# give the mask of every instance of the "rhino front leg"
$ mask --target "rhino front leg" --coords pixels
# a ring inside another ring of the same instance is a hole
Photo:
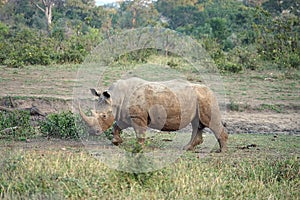
[[[121,129],[116,123],[113,125],[112,134],[113,132],[113,137],[112,142],[113,144],[118,146],[118,145],[122,143],[123,141],[120,135]]]
[[[134,127],[134,128],[136,135],[138,143],[142,144],[143,145],[145,141],[145,136],[146,138],[145,134],[147,127]]]
[[[133,124],[132,125],[136,134],[137,139],[138,143],[142,144],[143,145],[145,141],[145,133],[147,129],[147,122],[145,122],[145,120],[139,118],[136,118],[132,119]]]

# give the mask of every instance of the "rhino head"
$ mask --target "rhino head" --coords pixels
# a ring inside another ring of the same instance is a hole
[[[79,108],[79,113],[88,126],[98,133],[103,133],[101,132],[105,131],[111,127],[114,121],[114,118],[112,110],[112,102],[111,97],[108,91],[106,91],[101,94],[98,93],[95,89],[91,89],[91,91],[93,95],[98,97],[97,104],[96,102],[95,110],[92,110],[92,117],[86,116],[84,112],[82,112],[80,105]]]

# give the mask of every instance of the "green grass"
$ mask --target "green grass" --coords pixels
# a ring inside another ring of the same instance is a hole
[[[300,136],[276,135],[243,135],[230,135],[229,150],[226,154],[211,153],[203,159],[197,158],[199,154],[188,152],[181,156],[176,162],[161,170],[147,173],[133,174],[112,170],[87,153],[83,147],[71,147],[49,146],[30,148],[13,148],[11,142],[0,141],[1,152],[0,157],[1,172],[0,177],[0,198],[7,199],[128,199],[249,199],[298,199],[300,194],[300,170],[299,166],[300,144]]]
[[[257,109],[260,110],[267,110],[274,111],[278,113],[280,113],[284,111],[284,105],[280,105],[276,104],[277,105],[271,104],[261,104],[259,108]]]

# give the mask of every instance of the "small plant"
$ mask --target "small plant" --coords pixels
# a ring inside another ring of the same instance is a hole
[[[170,68],[175,69],[178,67],[178,63],[175,62],[177,61],[171,60],[167,62],[167,64]]]
[[[273,104],[261,104],[259,109],[262,110],[267,110],[274,111],[278,113],[281,113],[283,111],[281,105]]]
[[[221,67],[222,70],[226,72],[237,73],[242,71],[243,69],[243,67],[239,64],[227,61],[223,67]]]
[[[44,135],[48,137],[54,137],[64,139],[77,139],[84,133],[85,127],[80,125],[78,127],[79,117],[80,116],[75,115],[69,111],[70,112],[64,112],[57,114],[56,113],[48,115],[45,121],[41,122],[40,127],[40,129],[43,134]]]
[[[6,138],[11,138],[19,140],[24,140],[34,135],[35,131],[33,127],[31,126],[30,121],[30,115],[29,111],[21,111],[15,110],[17,111],[9,112],[0,112],[0,136]]]
[[[240,107],[239,104],[238,104],[234,102],[232,100],[228,106],[231,111],[240,111]]]

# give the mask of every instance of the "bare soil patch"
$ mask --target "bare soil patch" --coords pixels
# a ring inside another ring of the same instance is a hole
[[[285,113],[280,113],[269,111],[259,111],[247,110],[242,112],[236,111],[227,111],[223,117],[225,123],[230,134],[231,133],[269,133],[300,134],[300,120],[299,122],[300,114],[298,111]],[[33,105],[38,108],[42,112],[46,114],[55,113],[60,113],[58,112],[73,110],[72,104],[72,100],[56,99],[28,97],[23,99],[14,99],[14,103],[16,104],[17,108],[27,108]],[[3,106],[9,107],[10,101],[5,97],[0,99],[0,105]],[[32,117],[32,120],[40,120],[41,118]]]

